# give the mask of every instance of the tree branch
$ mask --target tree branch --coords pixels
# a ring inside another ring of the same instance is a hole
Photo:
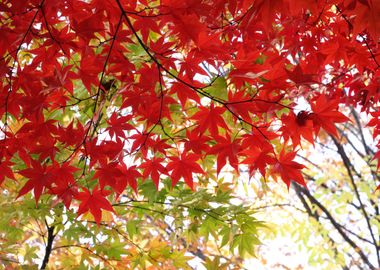
[[[50,255],[52,251],[53,242],[56,235],[54,232],[55,226],[49,226],[45,219],[46,228],[47,226],[47,231],[48,235],[47,236],[47,240],[46,245],[44,258],[43,260],[40,268],[41,270],[46,269],[47,266],[49,261]]]
[[[355,251],[360,257],[363,261],[371,270],[375,270],[377,269],[369,260],[367,256],[359,246],[345,233],[341,227],[341,226],[335,219],[324,205],[319,202],[309,191],[309,190],[293,182],[293,184],[296,190],[301,193],[305,195],[311,203],[319,207],[326,216],[333,226],[338,232],[341,236]]]
[[[380,264],[380,256],[379,252],[380,250],[373,232],[372,227],[370,222],[370,218],[365,208],[365,206],[363,202],[359,193],[357,185],[356,185],[354,177],[350,168],[352,168],[355,172],[355,170],[344,150],[343,146],[333,137],[331,137],[334,142],[341,157],[350,179],[352,185],[354,190],[355,195],[358,200],[366,222],[369,231],[375,248],[378,264],[379,266]],[[360,174],[356,173],[359,176],[360,178]]]

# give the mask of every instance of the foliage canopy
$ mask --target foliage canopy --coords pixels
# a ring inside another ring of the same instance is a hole
[[[368,126],[374,126],[374,138],[380,134],[380,114],[378,110],[380,79],[380,57],[378,52],[380,33],[380,4],[378,0],[303,1],[287,0],[239,0],[135,1],[111,0],[75,1],[20,0],[0,2],[1,30],[0,51],[0,115],[1,119],[0,178],[5,197],[11,192],[28,205],[29,194],[33,192],[35,201],[51,217],[53,211],[59,211],[72,218],[89,213],[100,227],[105,215],[122,214],[118,206],[139,202],[139,194],[144,194],[143,202],[167,203],[188,210],[187,215],[199,208],[201,214],[209,215],[215,208],[229,226],[209,227],[207,231],[219,230],[233,250],[237,246],[242,252],[248,250],[246,241],[257,242],[255,220],[250,216],[238,218],[245,206],[239,209],[228,206],[229,212],[222,206],[231,199],[223,181],[225,170],[232,169],[237,176],[243,169],[249,171],[250,177],[261,177],[263,182],[279,178],[289,187],[292,181],[306,186],[302,170],[305,166],[294,159],[304,140],[312,143],[322,131],[337,137],[336,125],[349,119],[339,111],[339,105],[359,107],[373,117]],[[200,194],[207,205],[192,208],[179,202],[188,194],[182,183]],[[237,226],[231,242],[232,225]],[[46,228],[56,228],[53,220]],[[221,204],[214,207],[211,202]]]

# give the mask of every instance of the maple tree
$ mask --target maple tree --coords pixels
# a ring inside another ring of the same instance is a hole
[[[0,183],[16,183],[19,199],[32,192],[37,205],[44,196],[52,208],[60,202],[80,215],[90,212],[99,226],[104,213],[115,211],[115,206],[125,198],[139,192],[139,186],[152,181],[157,189],[164,188],[164,181],[170,181],[173,188],[183,180],[193,191],[207,186],[210,180],[221,175],[230,165],[237,175],[242,168],[248,168],[251,177],[279,178],[289,187],[292,181],[305,185],[302,170],[305,166],[294,160],[303,139],[311,143],[322,130],[334,136],[338,135],[335,124],[349,120],[340,111],[339,105],[353,105],[373,117],[369,125],[375,128],[374,137],[380,136],[380,116],[378,110],[380,80],[379,29],[380,4],[378,0],[302,1],[286,0],[266,1],[262,0],[156,1],[45,1],[4,1],[0,3],[1,24],[0,59],[0,110],[1,122]]]

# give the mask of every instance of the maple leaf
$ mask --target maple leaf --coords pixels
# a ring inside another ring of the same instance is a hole
[[[99,143],[101,144],[98,144],[97,139],[93,139],[89,141],[87,141],[85,145],[86,145],[85,149],[83,149],[84,155],[89,156],[90,158],[90,167],[91,167],[98,162],[102,164],[106,164],[109,160],[114,160],[123,150],[124,142],[119,138],[117,138],[116,141],[112,141],[104,140]]]
[[[252,120],[250,113],[254,113],[257,108],[253,98],[250,98],[245,91],[234,92],[236,93],[229,92],[228,95],[228,100],[229,100],[227,104],[228,108],[236,114],[238,115],[244,120],[250,123]],[[246,102],[241,102],[243,101],[248,101]]]
[[[65,206],[65,207],[69,209],[72,201],[74,197],[78,196],[78,187],[76,184],[72,183],[65,183],[64,181],[64,184],[56,185],[50,187],[49,190],[49,194],[51,194],[55,195],[60,199],[62,200]]]
[[[18,173],[23,176],[27,178],[28,180],[25,185],[21,189],[17,197],[18,198],[23,195],[32,190],[33,190],[36,202],[38,204],[39,199],[44,189],[49,186],[52,182],[52,178],[53,176],[50,172],[50,168],[45,165],[41,165],[38,161],[32,160],[32,167],[19,171]]]
[[[377,158],[377,170],[379,170],[380,168],[380,151],[377,151],[374,155],[372,159],[372,160],[376,160]],[[378,149],[380,148],[380,143],[379,141],[377,145]],[[376,136],[378,136],[378,135],[380,131],[380,130],[377,130],[376,133],[377,133]]]
[[[266,149],[261,149],[257,147],[251,147],[251,148],[243,150],[241,154],[246,156],[246,157],[242,162],[242,164],[247,164],[249,168],[249,173],[251,178],[258,169],[260,173],[264,178],[266,173],[266,169],[268,165],[272,165],[276,163],[276,159],[275,159],[272,147],[270,147]]]
[[[137,115],[138,115],[142,116],[138,119],[142,121],[145,120],[147,121],[147,127],[153,126],[154,125],[161,119],[165,117],[169,119],[170,121],[171,117],[171,114],[169,109],[169,105],[177,102],[173,98],[169,97],[163,96],[161,102],[161,98],[156,97],[148,103],[142,104],[138,107],[137,111]]]
[[[8,112],[13,115],[19,115],[20,111],[20,102],[22,97],[23,96],[19,94],[14,92],[8,93],[5,91],[1,91],[0,94],[0,104],[6,104],[7,99],[8,101]],[[6,112],[6,108],[3,106],[4,107],[0,107],[0,116],[2,117],[5,112]],[[1,66],[0,68],[1,70]]]
[[[104,26],[102,22],[103,16],[104,16],[103,12],[99,11],[98,10],[95,14],[91,12],[87,18],[79,17],[74,18],[73,22],[72,24],[75,30],[76,34],[85,39],[89,39],[93,37],[95,33],[104,30]],[[86,9],[90,8],[90,4]]]
[[[73,183],[75,182],[74,177],[74,173],[78,171],[78,168],[75,167],[66,162],[67,163],[60,164],[53,160],[53,163],[50,169],[50,172],[53,177],[52,182],[57,184],[58,185],[62,182]]]
[[[121,161],[121,167],[122,175],[119,179],[117,183],[117,188],[116,190],[118,194],[121,194],[125,189],[127,185],[128,184],[137,194],[137,179],[141,177],[141,173],[137,170],[137,166],[133,166],[127,167],[125,163]]]
[[[129,139],[134,139],[130,152],[134,152],[138,150],[142,152],[145,157],[146,153],[149,148],[155,152],[160,152],[165,155],[166,155],[166,149],[167,149],[171,147],[170,145],[166,143],[166,139],[153,138],[152,134],[149,134],[137,132],[137,133],[130,136],[129,135]]]
[[[85,133],[84,129],[82,125],[79,121],[77,121],[76,128],[74,128],[74,121],[71,121],[69,125],[66,127],[59,126],[56,132],[58,136],[57,139],[61,142],[67,145],[73,145],[78,146],[81,142],[81,141],[77,139],[82,138],[83,141],[85,134]]]
[[[117,182],[117,178],[119,178],[123,176],[122,172],[120,168],[118,162],[110,162],[106,164],[104,164],[100,167],[96,168],[96,171],[94,175],[94,178],[98,178],[100,187],[102,190],[107,185],[113,188],[114,189],[116,189]]]
[[[238,155],[241,150],[240,140],[233,140],[231,143],[231,139],[229,135],[225,136],[227,137],[218,136],[215,138],[216,144],[209,150],[207,154],[216,154],[217,156],[217,174],[219,174],[221,170],[225,165],[228,159],[230,165],[234,168],[237,173],[239,172],[238,167],[239,162],[238,159]]]
[[[147,146],[148,146],[153,139],[149,136],[152,134],[145,134],[138,131],[137,133],[130,136],[129,139],[130,139],[134,140],[130,151],[132,153],[138,150],[142,150],[145,156],[145,154],[148,148]]]
[[[34,122],[28,122],[22,125],[22,126],[17,132],[15,137],[19,141],[14,141],[12,145],[18,144],[18,150],[20,158],[22,158],[28,166],[30,165],[29,156],[30,153],[39,154],[39,158],[41,161],[48,157],[53,160],[56,154],[59,149],[55,145],[56,141],[55,136],[57,133],[56,120],[49,120],[45,121],[42,119]]]
[[[302,137],[314,145],[313,130],[313,122],[309,112],[304,111],[300,111],[296,116],[293,111],[288,114],[282,116],[281,121],[283,122],[283,126],[280,129],[285,140],[285,143],[291,137],[294,149],[298,145],[300,145],[300,138]]]
[[[33,122],[38,121],[44,118],[42,113],[44,109],[48,107],[48,105],[46,101],[47,97],[47,95],[43,94],[38,94],[40,95],[27,96],[21,97],[20,101],[23,107],[23,117]]]
[[[210,147],[207,143],[211,140],[211,138],[195,131],[192,131],[186,130],[186,137],[184,146],[186,152],[191,151],[192,151],[196,154],[200,154],[205,153],[209,151]]]
[[[294,69],[293,71],[286,70],[287,73],[289,78],[294,82],[299,85],[300,84],[311,84],[319,82],[316,74],[305,74],[303,70],[302,69],[301,65],[297,65]]]
[[[202,133],[208,130],[212,136],[217,136],[219,132],[218,131],[218,127],[220,127],[224,129],[229,130],[229,128],[225,122],[222,116],[226,109],[223,107],[215,107],[213,102],[212,104],[211,102],[210,108],[202,107],[200,109],[196,114],[191,117],[191,119],[196,120],[198,124],[198,126],[195,130],[200,133]]]
[[[201,32],[207,32],[206,27],[203,23],[200,22],[196,14],[186,14],[184,13],[177,17],[173,26],[174,30],[174,31],[178,32],[179,38],[185,44],[183,45],[187,45],[191,42],[194,42],[196,45],[199,41],[199,37]]]
[[[291,181],[295,181],[297,183],[306,187],[306,184],[303,176],[301,172],[301,170],[306,167],[294,161],[293,161],[297,153],[295,152],[290,152],[286,153],[282,150],[276,162],[273,166],[271,170],[272,174],[279,174],[284,182],[287,186],[289,188]]]
[[[375,128],[374,129],[373,134],[373,138],[375,138],[380,135],[380,112],[372,112],[369,114],[373,117],[367,124],[367,126]]]
[[[338,136],[336,128],[334,123],[339,123],[349,121],[349,118],[348,118],[336,109],[338,108],[339,100],[335,99],[330,99],[329,101],[325,95],[321,94],[315,101],[310,104],[313,112],[310,117],[313,121],[313,125],[315,133],[317,135],[321,126],[325,130],[330,134],[336,137]]]
[[[78,193],[75,198],[80,201],[80,204],[77,213],[78,217],[84,213],[88,211],[92,214],[97,224],[99,225],[101,220],[102,214],[102,209],[112,212],[115,212],[111,204],[105,197],[111,192],[100,189],[98,185],[91,191],[86,188],[83,188],[83,191]]]
[[[288,10],[286,5],[286,1],[268,0],[258,0],[260,1],[255,1],[255,7],[260,11],[258,15],[261,15],[261,22],[263,23],[264,27],[268,29],[272,26],[276,12],[283,10]]]
[[[257,128],[257,130],[254,126],[249,134],[244,134],[242,140],[242,147],[243,149],[247,149],[253,147],[253,148],[266,149],[273,149],[273,147],[270,141],[275,139],[279,137],[279,136],[276,132],[270,131],[266,128]]]
[[[371,36],[374,40],[378,40],[380,37],[380,24],[379,20],[380,14],[380,8],[379,1],[375,0],[373,1],[351,1],[355,4],[353,9],[347,11],[348,14],[355,16],[352,25],[354,34],[356,35],[365,30],[367,30]]]
[[[146,161],[141,163],[138,167],[144,169],[143,176],[144,180],[145,179],[150,175],[157,189],[159,184],[160,175],[168,175],[168,171],[167,170],[161,163],[165,160],[162,158],[158,158],[154,157],[154,158],[146,160]]]
[[[350,62],[349,59],[348,54],[349,50],[347,47],[348,44],[346,35],[337,35],[337,36],[333,38],[333,41],[326,44],[321,48],[321,53],[322,53],[326,56],[324,61],[326,64],[343,60],[347,63]]]
[[[113,113],[111,117],[107,120],[108,125],[109,125],[106,130],[107,131],[108,131],[112,139],[113,136],[120,137],[125,139],[126,138],[125,131],[132,130],[135,128],[132,125],[127,122],[132,119],[132,115],[124,116],[119,116],[115,113]]]
[[[8,160],[5,160],[0,163],[0,187],[6,178],[15,180],[14,174],[13,173],[11,169],[11,166],[14,164]]]
[[[193,173],[205,174],[205,173],[201,167],[196,161],[199,160],[199,155],[183,153],[179,156],[170,157],[170,161],[166,167],[169,172],[172,179],[172,186],[174,187],[182,177],[184,179],[186,184],[192,189],[194,190],[193,179]]]
[[[235,69],[231,71],[229,75],[235,84],[237,85],[238,89],[245,85],[246,82],[252,83],[256,82],[259,78],[267,73],[272,67],[266,62],[259,63],[255,61],[252,61],[252,59],[258,59],[262,56],[260,52],[255,50],[249,51],[242,49],[238,51],[236,59],[232,62],[234,65]]]
[[[56,154],[59,150],[55,145],[56,141],[55,139],[51,137],[47,137],[43,142],[41,141],[32,146],[31,145],[29,150],[31,154],[38,154],[39,156],[39,160],[42,161],[49,157],[53,161]]]
[[[176,93],[181,104],[182,108],[185,108],[186,103],[189,99],[193,100],[198,104],[200,104],[200,98],[196,92],[194,90],[187,86],[177,82],[172,84],[174,85],[171,87],[171,91],[172,93]]]
[[[81,66],[79,72],[79,76],[86,88],[89,93],[91,93],[91,86],[93,85],[97,86],[98,84],[97,76],[100,72],[101,70],[101,66],[102,66],[99,58],[94,56],[90,54],[86,57],[83,57],[80,64]]]
[[[143,40],[146,42],[148,41],[148,37],[151,31],[154,32],[158,33],[160,32],[160,28],[158,25],[156,20],[150,19],[149,20],[149,16],[143,17],[136,16],[135,19],[134,26],[137,31],[141,31],[141,35]]]

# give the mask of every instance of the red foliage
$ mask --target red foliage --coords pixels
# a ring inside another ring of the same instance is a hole
[[[161,178],[170,177],[173,185],[182,179],[193,189],[196,177],[203,177],[205,169],[200,163],[208,157],[215,159],[217,175],[228,162],[238,174],[241,167],[247,167],[251,176],[258,172],[264,177],[279,175],[288,186],[293,181],[306,185],[300,170],[305,167],[293,160],[303,138],[311,143],[322,129],[333,136],[339,136],[334,124],[349,120],[340,111],[339,105],[359,106],[374,117],[369,125],[375,128],[374,137],[380,136],[379,98],[380,56],[379,46],[380,30],[380,1],[344,0],[280,0],[272,1],[260,0],[160,1],[138,1],[112,0],[74,1],[14,0],[0,3],[0,63],[0,114],[1,120],[0,185],[7,179],[17,179],[16,172],[27,180],[19,192],[19,197],[33,190],[36,201],[45,193],[53,194],[69,208],[73,200],[79,202],[79,215],[89,210],[99,224],[102,210],[113,210],[107,196],[122,194],[128,186],[137,191],[139,181],[151,178],[158,189]]]

